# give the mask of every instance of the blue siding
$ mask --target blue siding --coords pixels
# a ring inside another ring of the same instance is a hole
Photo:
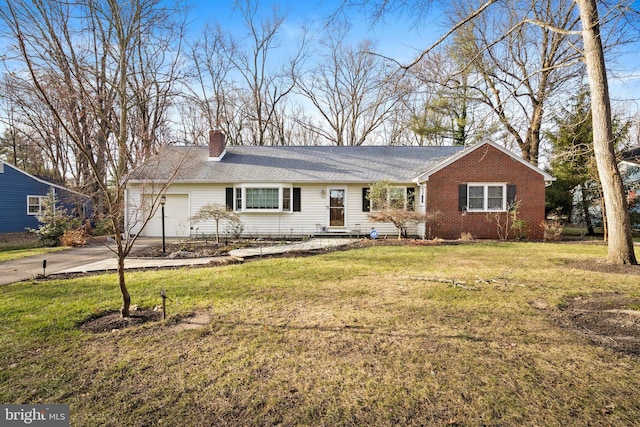
[[[6,164],[0,164],[0,233],[15,232],[21,232],[28,228],[38,228],[39,224],[35,215],[27,215],[27,196],[46,196],[53,184],[51,184],[40,181],[29,175]],[[65,191],[56,187],[56,193],[61,201],[64,197]]]

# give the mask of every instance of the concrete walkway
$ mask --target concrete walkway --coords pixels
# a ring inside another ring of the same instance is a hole
[[[324,249],[349,245],[357,241],[357,239],[343,238],[320,238],[306,241],[287,244],[274,245],[262,247],[246,248],[229,251],[229,255],[238,258],[245,258],[270,255],[279,254],[290,252],[303,252]]]
[[[97,272],[108,272],[117,270],[117,259],[111,247],[99,244],[82,247],[8,261],[0,262],[0,286],[17,282],[34,279],[44,273],[48,276],[62,274],[71,274]],[[356,241],[356,239],[338,238],[334,239],[324,238],[289,244],[280,244],[261,247],[240,249],[231,251],[229,256],[217,257],[187,258],[142,258],[128,257],[125,261],[125,269],[144,269],[197,266],[219,263],[238,258],[243,259],[247,258],[280,254],[288,252],[310,251],[348,245]],[[159,239],[141,238],[135,243],[136,248],[162,245]],[[47,269],[43,271],[42,264],[47,259]]]

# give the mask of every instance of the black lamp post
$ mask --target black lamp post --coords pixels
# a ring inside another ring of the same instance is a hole
[[[164,209],[166,201],[166,197],[164,195],[160,197],[161,210],[162,230],[162,253],[164,254],[166,253],[165,236],[165,213]]]

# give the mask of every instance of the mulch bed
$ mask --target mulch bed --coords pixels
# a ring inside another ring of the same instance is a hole
[[[124,329],[139,326],[149,322],[158,321],[162,319],[162,311],[157,311],[146,309],[138,309],[130,311],[131,316],[127,318],[122,318],[120,311],[115,311],[93,316],[89,319],[79,325],[79,329],[89,332],[97,333],[110,332],[115,332]]]
[[[603,293],[584,297],[574,297],[567,300],[556,310],[551,315],[557,325],[587,338],[594,344],[640,358],[640,298],[614,293]]]

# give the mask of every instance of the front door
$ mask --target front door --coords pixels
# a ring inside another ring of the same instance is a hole
[[[345,189],[329,189],[329,227],[345,227]]]

